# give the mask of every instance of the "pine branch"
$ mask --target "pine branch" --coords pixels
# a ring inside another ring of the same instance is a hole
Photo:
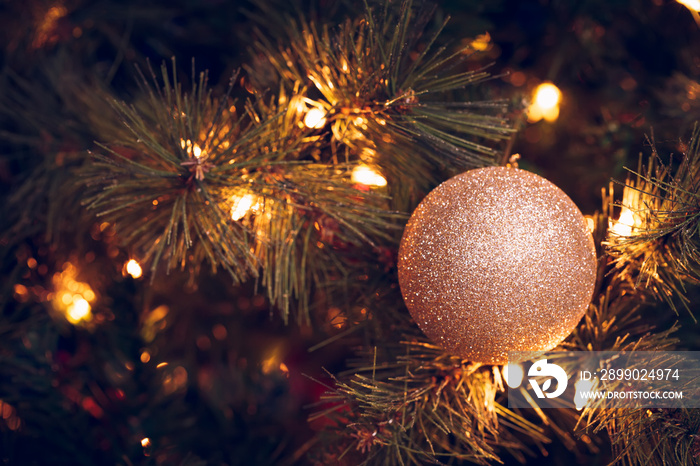
[[[312,417],[312,422],[322,418],[331,425],[322,432],[324,449],[319,455],[319,465],[337,461],[343,464],[441,464],[456,460],[467,460],[482,465],[499,460],[504,451],[516,458],[524,459],[533,443],[541,445],[550,441],[543,428],[505,407],[506,401],[500,368],[470,363],[448,354],[428,341],[411,320],[396,289],[379,291],[379,285],[370,276],[364,283],[364,296],[356,305],[362,312],[347,315],[344,322],[346,344],[361,346],[356,357],[348,362],[348,369],[334,377],[335,384]]]
[[[4,212],[0,217],[0,240],[8,245],[17,244],[40,231],[57,244],[62,239],[61,234],[70,231],[72,235],[76,226],[88,228],[92,220],[80,208],[81,185],[77,181],[77,172],[86,160],[82,152],[90,146],[92,135],[89,131],[95,121],[108,134],[119,134],[104,128],[109,125],[104,118],[94,118],[103,104],[103,90],[98,84],[83,82],[72,70],[66,69],[61,61],[50,61],[24,75],[6,69],[0,76],[0,135],[4,142],[5,154],[17,169],[17,173],[5,186],[8,195],[2,206]]]
[[[611,255],[616,258],[616,266],[622,274],[634,278],[636,286],[647,288],[657,299],[663,299],[675,311],[677,297],[686,309],[692,314],[686,294],[686,284],[700,284],[700,240],[698,236],[698,228],[700,224],[700,128],[697,124],[680,165],[675,170],[662,162],[652,138],[652,154],[644,166],[640,158],[638,171],[630,171],[636,178],[626,182],[623,192],[622,210],[621,217],[613,227],[607,241],[607,246]]]
[[[336,249],[344,245],[375,246],[377,241],[388,240],[402,215],[389,212],[386,199],[373,191],[358,189],[351,176],[353,166],[346,164],[314,162],[312,157],[327,147],[313,130],[303,125],[293,97],[287,106],[285,93],[268,101],[248,102],[239,113],[229,96],[233,87],[233,78],[226,95],[216,99],[207,87],[207,73],[202,73],[190,93],[185,93],[176,79],[174,62],[172,74],[162,66],[162,87],[152,72],[153,86],[142,77],[142,91],[146,98],[133,106],[114,101],[114,106],[130,133],[130,137],[98,145],[94,163],[86,171],[86,182],[92,189],[84,202],[101,218],[117,225],[120,237],[144,263],[149,262],[153,278],[163,262],[167,270],[190,267],[195,273],[205,261],[214,272],[223,267],[237,282],[260,275],[268,295],[286,319],[291,309],[298,309],[297,320],[308,321],[309,296],[315,283],[329,280]]]
[[[514,433],[523,434],[544,443],[549,441],[540,428],[502,406],[502,380],[497,368],[466,364],[424,340],[414,338],[392,349],[405,352],[393,362],[376,362],[365,367],[354,366],[352,377],[336,379],[337,388],[334,396],[329,396],[327,402],[344,404],[350,408],[350,414],[340,411],[347,418],[340,429],[347,429],[342,435],[351,437],[350,448],[367,454],[365,464],[441,464],[453,458],[483,464],[499,461],[498,448],[503,448],[516,455],[526,447]],[[385,355],[380,353],[374,360],[387,361]],[[366,365],[371,354],[360,362]],[[388,349],[388,345],[382,345],[381,353]]]
[[[700,428],[700,419],[697,415],[697,410],[677,409],[672,410],[652,409],[645,410],[632,410],[616,417],[605,425],[613,440],[613,450],[616,455],[616,463],[634,465],[640,464],[661,465],[671,464],[688,465],[696,464],[700,451],[700,442],[697,433]],[[638,436],[639,432],[645,433],[643,439]]]
[[[599,263],[598,281],[592,304],[583,321],[565,344],[565,348],[580,351],[673,351],[679,340],[673,336],[680,326],[676,324],[664,330],[658,330],[642,316],[642,310],[653,302],[657,292],[655,288],[639,287],[626,268],[619,268],[619,259],[603,255]],[[638,465],[693,464],[698,452],[696,410],[680,409],[618,409],[610,400],[597,400],[586,405],[581,413],[576,430],[580,436],[587,432],[598,434],[606,432],[611,440],[615,464]],[[603,191],[603,208],[601,213],[596,215],[594,237],[599,249],[615,234],[608,231],[608,225],[614,225],[610,219],[613,195],[612,184],[607,194]],[[667,389],[683,390],[683,387],[674,386]]]
[[[332,133],[332,144],[350,161],[360,159],[379,166],[388,180],[395,206],[404,207],[406,199],[418,200],[448,173],[494,164],[499,152],[491,146],[509,138],[513,130],[502,115],[504,102],[446,101],[447,96],[468,86],[482,82],[489,77],[484,70],[465,70],[463,53],[434,47],[439,32],[424,40],[422,36],[431,14],[407,1],[398,8],[386,5],[379,14],[368,7],[364,16],[354,21],[347,20],[335,29],[303,20],[289,20],[284,45],[276,46],[261,33],[253,51],[260,61],[264,58],[271,65],[247,68],[253,87],[260,92],[268,88],[303,89],[308,103],[321,111],[324,117],[323,129]],[[270,80],[270,66],[275,70],[279,82]]]

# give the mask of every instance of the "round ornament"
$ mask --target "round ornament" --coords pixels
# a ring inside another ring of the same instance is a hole
[[[535,174],[515,168],[490,167],[469,171],[447,180],[427,195],[410,217],[401,241],[398,264],[400,288],[409,311],[423,332],[447,351],[472,361],[490,364],[506,364],[509,351],[536,351],[552,349],[569,335],[585,312],[591,300],[596,277],[596,255],[593,240],[584,218],[572,200],[554,184]]]

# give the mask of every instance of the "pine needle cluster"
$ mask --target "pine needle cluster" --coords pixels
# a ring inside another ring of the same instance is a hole
[[[636,285],[654,294],[657,298],[665,300],[674,311],[678,301],[692,314],[686,294],[686,284],[698,284],[700,277],[700,240],[697,232],[700,221],[700,130],[696,124],[694,132],[678,167],[674,170],[671,164],[664,164],[652,141],[652,153],[645,165],[640,157],[638,170],[630,172],[633,177],[626,182],[622,196],[621,215],[617,225],[612,228],[608,246],[611,255],[616,258],[616,266],[625,275],[634,278]]]
[[[454,93],[489,78],[484,69],[470,69],[467,59],[472,52],[467,49],[451,51],[445,46],[435,45],[446,20],[434,34],[424,37],[432,12],[422,4],[404,0],[399,8],[386,2],[374,10],[368,6],[366,14],[356,19],[348,19],[335,28],[300,19],[290,19],[279,44],[261,34],[261,40],[254,45],[254,52],[267,66],[247,67],[254,92],[276,86],[304,97],[305,104],[311,106],[329,126],[332,150],[325,156],[347,161],[362,161],[379,167],[387,180],[394,205],[404,209],[412,206],[448,174],[494,164],[499,153],[494,144],[509,140],[514,130],[505,118],[506,107],[504,102],[457,99],[452,98]]]
[[[486,72],[465,70],[461,54],[430,50],[436,37],[420,42],[427,16],[407,1],[398,9],[386,6],[377,19],[371,8],[360,19],[344,22],[337,31],[314,23],[292,22],[288,31],[290,48],[278,49],[263,39],[255,46],[280,76],[273,88],[253,89],[254,97],[238,103],[232,97],[239,79],[234,75],[225,95],[216,98],[209,87],[206,73],[191,73],[192,88],[186,92],[177,78],[177,69],[161,69],[161,78],[141,76],[141,96],[129,104],[115,99],[112,104],[129,136],[101,142],[93,153],[97,161],[85,170],[86,183],[93,189],[84,203],[102,219],[117,225],[118,234],[140,260],[149,264],[153,278],[162,263],[165,269],[189,268],[194,277],[205,262],[214,271],[226,269],[236,282],[256,277],[285,319],[294,310],[299,321],[309,321],[310,292],[324,284],[347,278],[344,256],[351,246],[376,248],[394,242],[406,209],[440,180],[436,173],[492,164],[498,151],[490,145],[507,139],[513,131],[506,119],[489,111],[503,112],[502,104],[491,102],[447,102],[447,94],[486,79]],[[260,83],[251,67],[243,83]]]
[[[324,250],[343,244],[374,244],[374,240],[387,236],[398,216],[382,208],[386,203],[380,195],[358,188],[352,182],[350,165],[321,163],[306,158],[319,144],[311,129],[299,124],[301,115],[294,109],[285,108],[276,113],[273,105],[246,103],[240,110],[229,96],[235,79],[224,96],[215,99],[207,84],[207,73],[202,73],[191,91],[186,93],[176,79],[175,63],[171,72],[162,66],[162,86],[152,74],[153,84],[141,76],[143,100],[131,105],[115,100],[114,107],[131,134],[126,138],[99,145],[100,149],[93,153],[97,161],[85,170],[86,181],[93,191],[84,202],[101,218],[117,225],[120,237],[144,263],[150,263],[153,278],[162,261],[167,269],[191,266],[195,276],[203,262],[208,263],[214,272],[223,267],[237,283],[259,275],[272,301],[287,317],[291,301],[301,301],[299,319],[308,319],[307,294],[315,279],[324,279],[329,260]]]

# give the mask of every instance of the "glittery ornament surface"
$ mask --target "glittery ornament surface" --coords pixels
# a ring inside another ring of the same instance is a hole
[[[414,319],[426,335],[449,352],[473,361],[492,364],[505,364],[508,351],[534,351],[551,349],[568,336],[585,312],[591,299],[596,277],[596,258],[593,240],[581,212],[566,194],[544,178],[524,170],[502,167],[491,167],[470,171],[449,179],[427,195],[412,215],[403,234],[399,255],[399,282],[405,302]]]

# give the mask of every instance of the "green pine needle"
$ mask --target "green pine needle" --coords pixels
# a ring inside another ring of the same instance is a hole
[[[469,70],[464,66],[465,54],[434,47],[439,31],[425,40],[423,34],[430,15],[406,0],[400,7],[387,6],[379,13],[368,7],[364,16],[354,21],[347,20],[335,29],[303,20],[289,20],[284,42],[278,46],[260,34],[261,38],[254,46],[254,53],[269,62],[269,66],[247,67],[253,86],[260,92],[278,85],[287,90],[303,89],[309,104],[323,110],[325,117],[325,129],[330,131],[339,151],[351,161],[361,159],[378,165],[387,179],[395,205],[404,208],[406,198],[416,201],[447,175],[473,168],[496,164],[499,152],[494,146],[509,139],[513,132],[512,124],[503,117],[505,106],[503,102],[454,101],[455,94],[464,93],[464,87],[485,81],[489,75],[483,70]],[[276,71],[279,83],[270,81],[269,67]]]
[[[226,95],[216,99],[207,86],[207,74],[202,72],[189,94],[175,78],[175,63],[171,73],[162,65],[162,86],[152,72],[152,85],[142,76],[141,82],[144,99],[132,105],[115,101],[113,105],[131,136],[99,145],[92,164],[85,170],[86,183],[92,188],[84,203],[101,218],[116,225],[120,238],[143,263],[149,262],[153,278],[162,264],[167,270],[190,267],[196,272],[205,261],[215,273],[220,268],[228,271],[237,283],[250,277],[260,277],[273,304],[280,308],[285,321],[291,310],[298,309],[297,320],[309,321],[309,296],[316,283],[337,279],[344,273],[336,257],[346,245],[377,247],[379,241],[390,241],[405,217],[387,210],[388,201],[374,190],[358,189],[351,176],[354,164],[316,162],[313,155],[329,149],[313,128],[304,126],[295,101],[285,103],[285,94],[268,101],[247,102],[240,113],[230,97],[234,78]]]
[[[640,158],[638,171],[629,170],[635,178],[626,182],[623,193],[622,210],[624,217],[617,222],[629,224],[623,231],[617,226],[613,226],[607,240],[607,246],[612,256],[616,258],[616,267],[635,280],[636,285],[651,291],[656,298],[665,300],[672,309],[676,310],[677,299],[692,314],[686,294],[686,284],[699,284],[700,280],[700,128],[697,124],[680,166],[675,169],[663,163],[651,139],[652,153],[645,166]]]

